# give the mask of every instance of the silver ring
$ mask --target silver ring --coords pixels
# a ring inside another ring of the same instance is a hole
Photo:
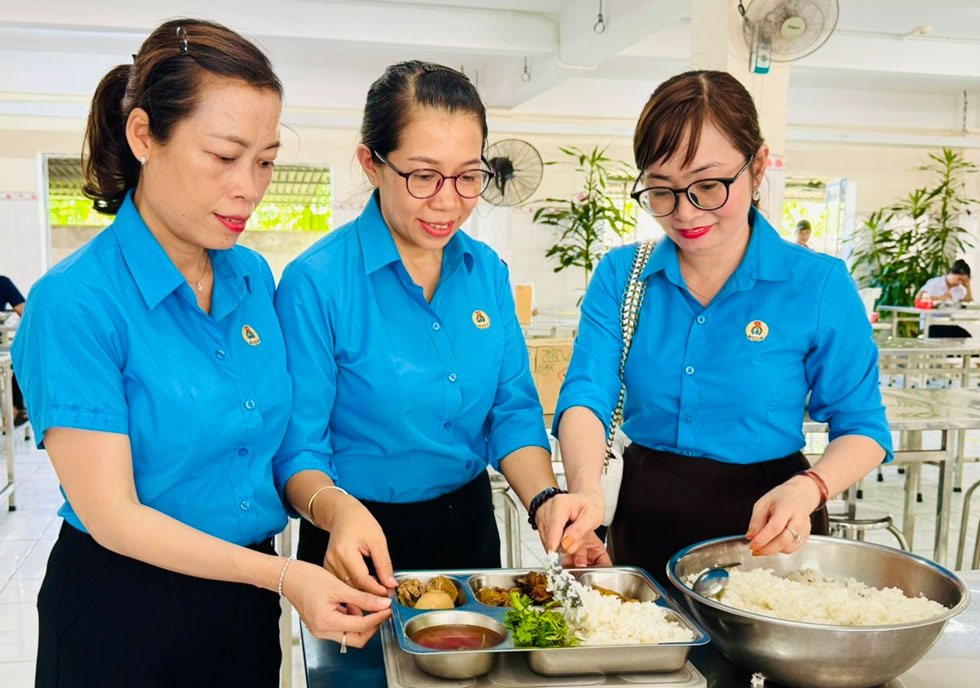
[[[347,654],[347,634],[345,631],[342,636],[340,651],[341,654]]]
[[[795,543],[799,544],[803,542],[803,538],[791,527],[787,524],[786,528],[791,534]]]

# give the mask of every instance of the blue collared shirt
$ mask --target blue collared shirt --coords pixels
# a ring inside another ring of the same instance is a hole
[[[843,261],[783,241],[762,215],[753,211],[751,237],[743,260],[715,298],[705,308],[687,291],[680,271],[675,243],[662,239],[645,269],[646,292],[625,372],[627,386],[623,430],[633,441],[645,447],[732,463],[754,463],[790,455],[805,446],[802,430],[808,395],[811,418],[829,423],[831,439],[846,435],[864,435],[873,439],[892,457],[891,438],[878,385],[877,351],[863,305]],[[621,298],[628,281],[635,246],[613,249],[599,264],[583,302],[580,328],[570,366],[557,403],[555,430],[563,412],[574,405],[588,407],[608,426],[620,390],[619,365],[623,345],[619,315]]]
[[[526,347],[516,317],[506,267],[490,248],[458,231],[444,249],[440,281],[430,304],[406,271],[374,195],[360,217],[319,241],[285,269],[275,299],[286,342],[289,371],[293,379],[293,413],[278,458],[284,461],[307,461],[329,472],[342,487],[361,499],[385,502],[412,502],[430,499],[459,488],[515,450],[529,445],[548,447],[541,409],[530,373]]]
[[[40,448],[48,428],[63,427],[124,434],[130,438],[135,484],[140,502],[204,532],[238,544],[255,543],[283,530],[287,516],[278,489],[292,473],[289,462],[279,463],[274,477],[272,459],[285,431],[292,398],[283,342],[273,305],[274,281],[265,260],[243,247],[210,252],[215,279],[210,317],[199,308],[192,290],[140,217],[130,194],[110,227],[52,269],[33,287],[12,353]],[[67,501],[58,513],[76,528],[86,530]]]

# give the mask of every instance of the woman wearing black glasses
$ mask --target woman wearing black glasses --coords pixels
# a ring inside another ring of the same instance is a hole
[[[550,464],[549,447],[504,264],[490,248],[459,231],[493,176],[482,155],[487,137],[486,111],[473,85],[461,72],[414,60],[390,66],[368,93],[357,158],[375,191],[360,217],[313,246],[285,270],[276,297],[293,383],[294,409],[279,458],[286,461],[301,459],[330,474],[337,487],[312,495],[301,530],[299,557],[324,564],[344,580],[380,594],[393,585],[392,569],[499,568],[500,547],[486,466],[501,470],[525,505],[548,550],[576,551],[582,564],[605,555],[593,533],[578,524],[592,502],[559,490]],[[378,578],[370,576],[367,557]]]
[[[827,533],[826,498],[842,491],[891,454],[890,436],[878,388],[877,353],[861,300],[843,262],[783,241],[755,206],[768,158],[751,95],[728,73],[701,71],[677,75],[657,88],[642,113],[633,140],[639,175],[632,196],[660,223],[666,233],[640,275],[646,293],[625,368],[624,432],[634,442],[626,449],[623,480],[609,542],[615,563],[640,565],[664,581],[665,564],[675,551],[707,538],[744,533],[757,554],[796,551],[812,532]],[[607,429],[620,392],[619,364],[623,349],[619,309],[637,247],[629,246],[610,252],[598,266],[583,303],[579,337],[554,416],[570,488],[603,505],[599,484]],[[805,443],[801,429],[809,395],[809,416],[829,423],[831,443],[812,469],[800,451]],[[800,282],[814,287],[801,292]]]

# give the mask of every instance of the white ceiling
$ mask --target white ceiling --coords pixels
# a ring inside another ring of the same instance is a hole
[[[168,0],[31,0],[0,0],[0,114],[84,114],[87,100],[101,75],[115,64],[129,61],[148,31],[160,21],[176,16],[200,16],[224,22],[257,40],[269,52],[286,86],[288,110],[307,123],[334,124],[356,118],[368,86],[390,62],[412,58],[433,59],[464,70],[477,82],[489,106],[503,117],[616,120],[620,128],[633,119],[657,82],[687,67],[691,42],[690,0],[604,0],[606,33],[593,33],[599,0],[279,0],[214,0],[192,2]],[[917,101],[907,123],[899,112],[877,113],[887,127],[919,131],[952,132],[962,125],[962,91],[970,96],[969,127],[977,127],[975,100],[980,102],[980,0],[842,0],[837,31],[821,50],[791,65],[790,121],[806,126],[859,127],[873,122],[876,104]],[[922,24],[933,27],[927,36],[911,33]],[[520,79],[526,59],[531,80]],[[716,0],[723,12],[728,0]]]

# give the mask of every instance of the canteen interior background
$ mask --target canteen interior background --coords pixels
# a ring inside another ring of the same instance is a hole
[[[980,164],[980,4],[974,0],[841,0],[837,29],[817,52],[789,63],[774,63],[767,75],[752,75],[734,0],[401,0],[332,2],[325,0],[208,0],[204,2],[142,1],[0,0],[0,274],[9,275],[25,294],[45,270],[90,238],[97,228],[51,225],[49,159],[78,157],[91,93],[106,70],[129,59],[155,24],[177,15],[215,19],[243,32],[266,49],[286,87],[280,165],[308,165],[329,169],[329,226],[334,229],[356,216],[371,191],[354,158],[363,99],[370,84],[390,62],[417,57],[463,69],[476,83],[489,108],[490,143],[517,138],[536,149],[544,161],[563,160],[560,147],[608,146],[609,156],[632,163],[632,131],[641,107],[659,82],[690,67],[737,70],[758,102],[775,162],[762,189],[768,218],[788,237],[793,223],[783,223],[783,203],[804,197],[811,220],[840,211],[843,231],[827,242],[818,230],[812,243],[818,250],[847,255],[849,234],[871,212],[932,181],[919,167],[945,146]],[[48,552],[57,532],[58,483],[44,454],[21,443],[17,457],[19,511],[0,511],[0,686],[30,685],[37,625],[34,602]],[[541,316],[573,317],[583,280],[579,269],[554,273],[555,262],[544,255],[558,235],[550,228],[533,223],[534,200],[576,195],[582,182],[569,165],[548,165],[530,203],[508,208],[481,202],[465,230],[492,245],[510,266],[514,284],[532,284]],[[261,251],[276,273],[323,232],[252,229],[240,241]],[[924,502],[917,505],[916,552],[931,556],[935,509],[935,470],[924,469]],[[885,483],[866,482],[866,499],[897,514],[902,505],[902,483],[894,468],[885,468]],[[980,270],[980,222],[974,215],[964,221],[976,241],[963,258]],[[523,563],[532,564],[541,553],[536,534],[523,528]],[[837,181],[846,198],[823,201],[821,188]],[[967,176],[965,196],[980,199],[980,174]],[[652,220],[639,216],[637,237],[660,234]],[[294,685],[303,685],[301,657],[294,651]],[[977,464],[968,464],[964,485],[980,477]],[[968,436],[966,455],[980,455],[975,436]],[[600,4],[605,27],[596,27]],[[800,194],[813,181],[818,191]]]

